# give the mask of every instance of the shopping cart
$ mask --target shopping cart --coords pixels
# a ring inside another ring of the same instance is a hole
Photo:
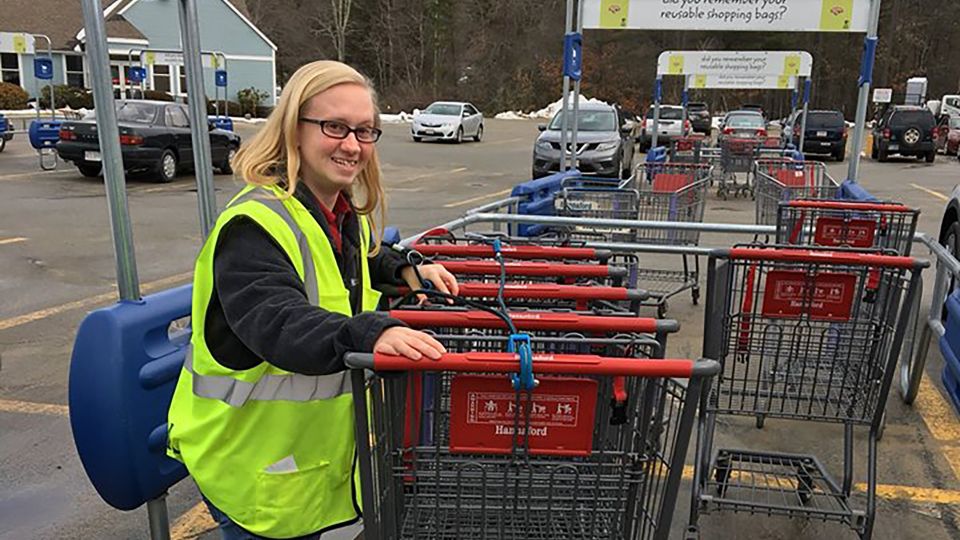
[[[568,238],[553,237],[532,239],[507,237],[496,233],[472,234],[465,236],[456,236],[444,229],[431,229],[418,238],[413,247],[423,255],[439,261],[444,259],[493,258],[495,253],[492,243],[493,239],[498,239],[501,243],[500,252],[505,259],[520,260],[565,261],[594,261],[605,263],[614,255],[608,250],[585,247],[583,242],[573,242]]]
[[[509,306],[548,310],[555,309],[584,311],[594,309],[632,312],[637,313],[641,302],[649,298],[649,293],[643,290],[621,287],[562,285],[546,283],[505,283],[463,282],[459,284],[459,296],[489,306],[498,307],[498,296],[502,296]],[[412,292],[408,287],[382,287],[383,291],[390,297],[400,297],[391,307],[417,302]]]
[[[776,225],[779,203],[797,199],[808,199],[827,200],[836,198],[840,185],[827,173],[824,163],[809,161],[796,161],[787,159],[757,160],[754,173],[756,209],[756,224],[761,225]]]
[[[495,261],[473,260],[439,260],[439,264],[458,277],[467,276],[472,280],[492,281],[499,282],[502,273],[514,283],[536,283],[541,282],[563,284],[592,284],[612,286],[621,286],[624,280],[629,274],[629,269],[623,266],[592,264],[569,264],[528,261],[521,263],[506,263],[502,266]]]
[[[713,173],[718,175],[719,185],[717,195],[726,201],[728,194],[733,194],[734,197],[753,195],[753,188],[750,177],[753,172],[754,162],[758,157],[763,141],[751,138],[726,137],[720,140],[719,165]],[[743,182],[739,182],[738,173],[743,177]]]
[[[903,256],[909,256],[920,211],[898,203],[880,202],[862,202],[800,199],[779,203],[776,244],[813,245],[831,247],[873,248],[890,249]]]
[[[699,513],[728,510],[817,519],[847,524],[863,538],[871,538],[876,506],[877,434],[907,323],[906,308],[918,291],[922,270],[928,263],[912,258],[851,251],[756,246],[719,251],[709,257],[703,353],[716,355],[723,367],[715,388],[701,403],[689,536],[697,537]],[[844,425],[843,478],[838,483],[816,456],[808,454],[713,448],[717,419],[719,415],[768,417]],[[856,426],[869,427],[868,441],[866,507],[857,507],[851,497],[853,482],[853,433]]]
[[[561,538],[596,539],[667,539],[698,399],[719,365],[711,361],[635,359],[589,355],[488,353],[448,353],[439,360],[414,362],[400,357],[351,353],[344,357],[352,372],[365,536],[384,540],[405,539],[551,540]],[[614,377],[626,377],[635,398],[630,401],[628,422],[610,425]],[[539,383],[534,390],[516,390],[506,375],[520,370],[535,373]],[[443,386],[432,399],[422,400],[410,388],[429,375]],[[434,425],[430,439],[409,436],[422,412]],[[363,369],[373,369],[376,375],[365,385]]]
[[[670,146],[668,156],[669,162],[674,163],[701,163],[703,159],[701,155],[705,140],[705,136],[701,134],[696,134],[677,138],[672,140]]]

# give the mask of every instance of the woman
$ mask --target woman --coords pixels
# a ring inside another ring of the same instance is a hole
[[[233,166],[247,186],[227,205],[197,258],[194,281],[191,346],[169,412],[169,454],[184,463],[197,484],[225,539],[320,538],[320,533],[356,522],[360,512],[352,396],[342,357],[346,351],[369,351],[404,355],[414,360],[438,358],[445,348],[433,338],[375,311],[380,295],[374,288],[379,282],[419,286],[414,270],[391,250],[378,250],[384,215],[383,193],[375,144],[381,134],[374,90],[361,74],[340,62],[320,61],[303,66],[293,75],[263,129],[237,154]],[[439,265],[422,265],[418,271],[441,291],[457,294],[457,280]]]

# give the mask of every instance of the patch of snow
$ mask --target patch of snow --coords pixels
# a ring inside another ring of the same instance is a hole
[[[412,114],[402,111],[396,114],[387,114],[381,113],[380,117],[382,123],[390,124],[409,123],[411,122],[413,117],[416,112]]]
[[[506,111],[496,114],[494,117],[498,119],[529,119],[533,118],[540,119],[548,119],[553,117],[563,106],[563,98],[560,99],[538,110],[530,112],[516,111]],[[581,94],[579,102],[582,104],[592,103],[605,104],[610,104],[601,100],[587,97]],[[568,106],[573,104],[573,94],[571,93]]]

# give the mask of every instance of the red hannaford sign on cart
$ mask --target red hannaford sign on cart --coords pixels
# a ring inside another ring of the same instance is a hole
[[[507,454],[512,451],[515,431],[519,428],[517,447],[521,449],[528,434],[530,454],[587,456],[591,452],[597,394],[597,381],[589,379],[551,377],[540,377],[538,386],[532,393],[532,405],[525,392],[520,392],[520,407],[517,406],[517,395],[507,377],[502,375],[456,375],[451,383],[450,426],[450,450],[454,453],[476,453]],[[529,424],[525,413],[529,407]]]
[[[763,300],[762,315],[771,318],[792,318],[801,316],[805,311],[812,320],[846,321],[850,319],[857,278],[855,274],[829,273],[819,273],[812,276],[803,271],[774,270],[767,273]]]
[[[875,233],[877,225],[873,220],[865,219],[858,219],[848,220],[838,217],[821,216],[816,220],[815,233],[815,241],[817,245],[834,247],[841,246],[847,246],[861,248],[868,248],[873,246]]]

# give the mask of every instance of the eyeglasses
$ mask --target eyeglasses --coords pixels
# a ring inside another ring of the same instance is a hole
[[[332,138],[341,140],[345,139],[353,132],[358,142],[365,143],[374,143],[378,141],[382,133],[382,130],[370,127],[359,127],[353,128],[341,122],[332,120],[321,120],[301,117],[298,121],[319,125],[323,134]]]

